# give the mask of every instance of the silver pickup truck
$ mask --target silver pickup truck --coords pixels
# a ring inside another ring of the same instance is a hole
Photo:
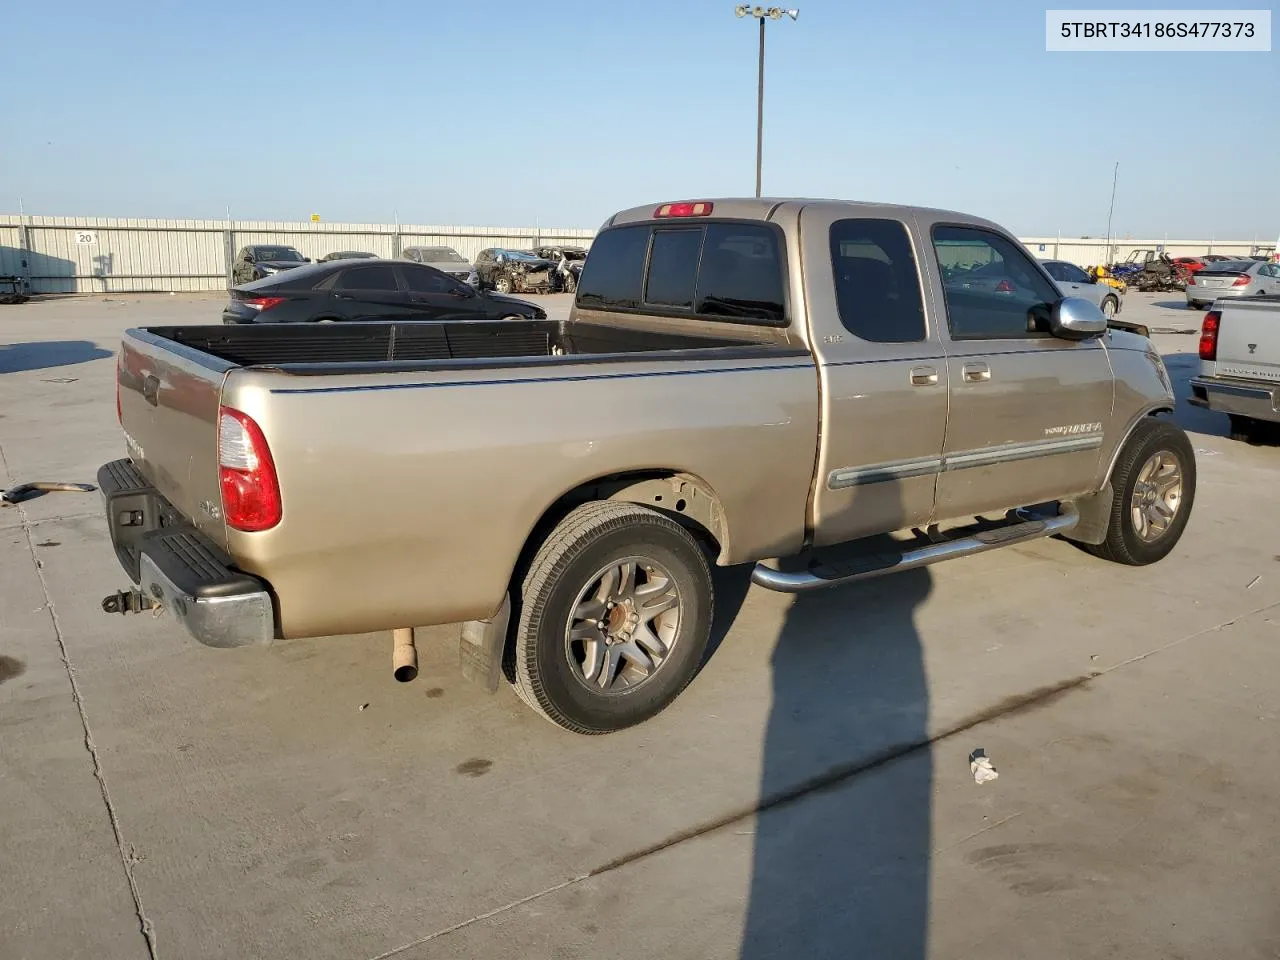
[[[1215,301],[1203,320],[1199,345],[1200,375],[1191,381],[1190,404],[1227,413],[1230,419],[1230,437],[1249,442],[1277,435],[1280,422],[1280,295],[1247,299],[1222,299]]]
[[[1178,542],[1193,504],[1197,468],[1186,435],[1160,415],[1175,405],[1165,366],[1145,335],[1110,325],[1094,304],[1066,297],[1013,236],[995,224],[963,214],[899,206],[809,200],[722,199],[648,205],[611,216],[593,243],[568,321],[165,327],[128,330],[119,355],[118,404],[128,455],[99,471],[114,550],[137,587],[105,599],[104,609],[125,612],[162,604],[202,642],[219,646],[392,629],[397,678],[414,675],[413,626],[460,622],[463,672],[496,688],[503,674],[534,711],[576,733],[605,733],[645,720],[672,702],[694,675],[706,652],[715,601],[709,565],[755,564],[752,580],[762,588],[793,593],[823,588],[1058,534],[1111,561],[1141,565],[1162,559]]]

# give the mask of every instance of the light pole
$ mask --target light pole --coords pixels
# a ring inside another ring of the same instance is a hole
[[[735,7],[735,13],[738,18],[753,17],[759,21],[759,50],[758,83],[756,173],[755,196],[761,197],[761,182],[763,135],[763,109],[765,46],[765,19],[780,20],[785,16],[790,16],[793,21],[798,18],[799,11],[795,9],[785,9],[778,7],[751,6],[740,4]]]
[[[1113,247],[1111,241],[1112,220],[1114,209],[1114,204],[1118,179],[1118,171],[1119,161],[1116,161],[1113,173],[1113,186],[1109,210],[1107,228],[1107,255],[1108,259],[1105,265],[1109,268],[1113,260]]]

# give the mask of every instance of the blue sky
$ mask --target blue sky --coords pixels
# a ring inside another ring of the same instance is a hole
[[[754,20],[735,20],[732,0],[560,0],[556,2],[256,0],[217,4],[63,1],[6,6],[6,127],[0,142],[0,208],[44,214],[161,217],[307,218],[313,211],[330,221],[594,226],[621,206],[688,197],[750,194],[754,188],[756,41]],[[1116,235],[1275,239],[1280,232],[1280,54],[1046,53],[1043,5],[999,0],[901,3],[795,0],[801,16],[768,27],[764,192],[929,204],[989,216],[1023,235],[1103,235],[1114,161],[1120,161]]]

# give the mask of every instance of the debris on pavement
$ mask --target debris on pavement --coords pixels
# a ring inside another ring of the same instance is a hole
[[[970,759],[971,772],[976,783],[980,785],[998,778],[999,774],[994,768],[989,757],[985,753],[985,749],[979,748],[971,752]]]
[[[370,705],[370,704],[366,702],[359,705],[358,707],[358,711],[361,712],[365,711]]]
[[[93,492],[97,489],[93,484],[79,483],[51,482],[33,482],[16,485],[0,493],[0,499],[6,504],[16,504],[42,495],[48,492]]]
[[[1252,589],[1261,579],[1261,575],[1254,577],[1252,581],[1251,580],[1245,589]]]

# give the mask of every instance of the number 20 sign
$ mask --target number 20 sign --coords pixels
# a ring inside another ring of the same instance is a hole
[[[79,245],[91,245],[96,244],[97,240],[95,231],[77,230],[75,237],[75,242]]]

